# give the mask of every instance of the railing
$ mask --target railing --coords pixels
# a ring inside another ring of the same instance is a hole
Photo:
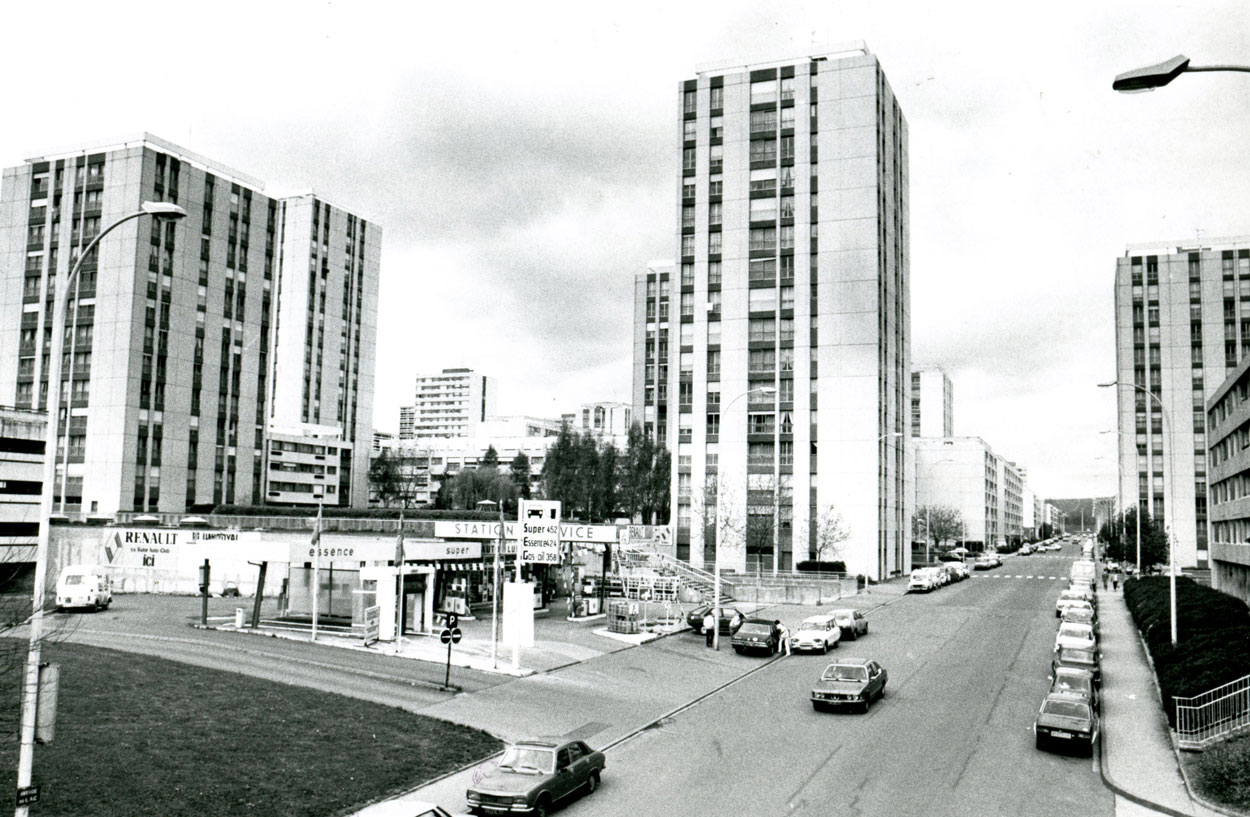
[[[1174,698],[1176,709],[1176,733],[1178,745],[1184,749],[1200,749],[1237,731],[1250,727],[1250,674],[1242,678],[1197,696]]]

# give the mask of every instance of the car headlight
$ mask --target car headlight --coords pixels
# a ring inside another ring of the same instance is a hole
[[[517,795],[512,798],[512,803],[522,805],[528,803],[528,797],[525,795]]]
[[[479,800],[479,794],[472,790],[467,790],[465,796],[467,801],[473,802]]]

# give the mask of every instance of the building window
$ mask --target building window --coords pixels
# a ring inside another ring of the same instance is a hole
[[[775,228],[755,228],[750,230],[749,237],[749,249],[753,251],[772,251],[776,249],[776,242],[777,232]]]
[[[718,202],[709,203],[708,220],[709,225],[718,225],[722,224],[722,204]]]
[[[767,103],[775,103],[777,100],[777,80],[766,80],[750,83],[750,103],[753,105]]]
[[[709,286],[719,286],[721,283],[721,273],[722,269],[720,261],[708,261],[708,282]]]
[[[683,139],[686,141],[692,141],[696,139],[697,135],[697,120],[693,119],[688,119],[683,122]]]
[[[709,134],[711,139],[721,139],[723,136],[723,117],[718,115],[719,116],[712,116],[709,121]]]
[[[749,160],[753,163],[775,163],[777,156],[777,141],[769,139],[751,141],[750,147]]]
[[[686,90],[683,95],[683,112],[686,114],[690,114],[695,113],[697,109],[696,96],[696,92],[692,90]]]
[[[683,171],[693,171],[697,168],[696,159],[696,152],[695,148],[685,148],[683,151]]]
[[[723,108],[723,87],[712,87],[710,90],[710,108],[713,110],[718,110]]]
[[[751,193],[766,193],[771,194],[775,193],[777,185],[777,172],[775,168],[763,168],[750,170],[749,187]]]
[[[721,172],[723,165],[723,145],[711,145],[709,148],[709,173],[715,173]]]
[[[723,177],[719,175],[709,176],[708,193],[709,191],[709,196],[721,196],[722,194]]]
[[[751,111],[750,116],[750,133],[754,134],[768,132],[774,132],[777,128],[777,112],[774,108],[770,110]]]
[[[718,231],[716,232],[710,232],[708,235],[708,253],[711,255],[717,255],[721,253],[722,245],[722,233]]]

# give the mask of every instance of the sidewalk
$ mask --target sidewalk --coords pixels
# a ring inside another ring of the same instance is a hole
[[[1120,591],[1098,589],[1102,675],[1101,771],[1105,784],[1116,793],[1116,814],[1123,817],[1147,814],[1194,815],[1198,817],[1219,817],[1220,813],[1207,808],[1192,799],[1185,785],[1171,741],[1167,721],[1162,710],[1145,650]]]

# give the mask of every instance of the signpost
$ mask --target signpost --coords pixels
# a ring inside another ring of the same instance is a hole
[[[364,630],[363,645],[367,647],[379,640],[380,618],[381,607],[377,605],[368,607],[364,611]]]
[[[450,665],[452,645],[460,642],[462,638],[461,630],[458,627],[458,617],[456,613],[449,612],[445,614],[446,621],[446,625],[440,633],[440,641],[448,646],[445,677],[443,688],[447,689],[449,685]]]
[[[519,558],[517,568],[517,580],[520,581],[520,563],[560,565],[560,525],[561,503],[557,501],[535,500],[522,500],[520,504],[520,513],[521,533],[519,547]]]

